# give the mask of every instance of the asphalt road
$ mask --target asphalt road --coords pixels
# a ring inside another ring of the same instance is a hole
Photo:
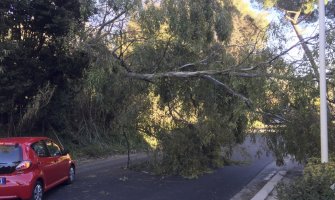
[[[190,180],[179,177],[159,177],[143,172],[138,172],[122,169],[125,163],[125,157],[113,158],[89,162],[78,166],[76,181],[71,185],[62,185],[48,192],[45,196],[47,200],[87,200],[157,200],[228,200],[243,188],[247,184],[267,165],[273,161],[273,157],[263,154],[256,156],[258,151],[262,148],[262,139],[258,138],[256,143],[251,142],[249,139],[242,145],[235,147],[233,157],[237,160],[247,160],[247,164],[231,166],[226,166],[211,173],[202,176],[197,179]],[[146,155],[139,154],[132,159],[144,159]],[[248,152],[249,156],[245,156],[241,148]]]

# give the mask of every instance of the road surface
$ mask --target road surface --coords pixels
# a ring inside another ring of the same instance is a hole
[[[126,159],[123,157],[96,161],[78,166],[77,174],[75,183],[71,185],[62,185],[48,192],[45,196],[47,200],[115,200],[211,200],[228,200],[241,190],[247,184],[267,165],[274,160],[271,156],[267,156],[263,153],[259,157],[255,156],[264,142],[261,138],[258,138],[256,144],[247,139],[245,143],[235,148],[233,158],[239,160],[248,160],[247,164],[231,166],[225,166],[224,168],[216,170],[212,173],[201,176],[197,179],[188,180],[181,177],[162,177],[156,176],[143,172],[138,172],[121,169],[125,164]],[[251,156],[245,157],[243,152],[238,150],[244,148]],[[140,155],[133,159],[143,159],[146,155]]]

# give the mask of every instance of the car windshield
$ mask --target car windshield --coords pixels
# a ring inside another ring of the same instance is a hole
[[[0,145],[0,162],[1,164],[12,163],[17,162],[22,160],[22,154],[21,147],[18,145]]]

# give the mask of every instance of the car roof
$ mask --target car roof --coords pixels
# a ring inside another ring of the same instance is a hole
[[[0,144],[31,144],[41,140],[45,140],[50,138],[44,137],[8,137],[6,138],[0,138]]]

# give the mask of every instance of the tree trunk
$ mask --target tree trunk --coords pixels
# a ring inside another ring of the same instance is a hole
[[[312,67],[314,74],[315,77],[318,81],[319,83],[319,74],[318,67],[314,59],[311,51],[307,45],[304,41],[304,37],[303,39],[300,29],[297,24],[292,21],[290,21],[297,36],[307,57]]]
[[[123,128],[123,135],[126,141],[127,149],[127,157],[128,155],[127,164],[127,169],[129,169],[130,163],[130,145],[129,140],[127,134]]]

